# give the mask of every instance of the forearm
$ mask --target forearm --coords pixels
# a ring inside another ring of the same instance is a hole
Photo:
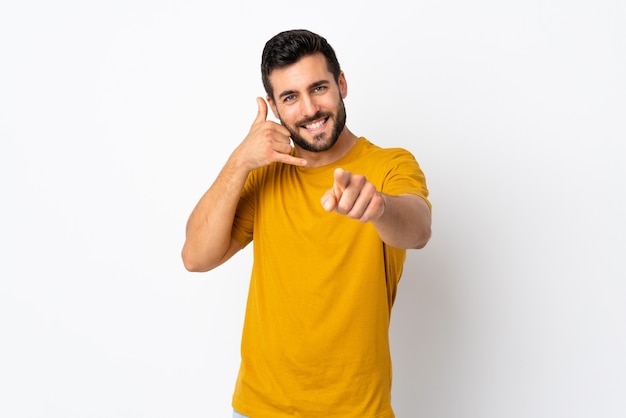
[[[240,194],[248,174],[248,170],[242,167],[234,156],[231,156],[212,185],[201,198],[189,217],[186,228],[186,239],[183,247],[182,256],[185,267],[191,271],[207,271],[221,264],[231,248],[231,230]]]
[[[257,168],[277,162],[287,164],[302,166],[307,164],[306,160],[291,155],[290,131],[282,125],[272,121],[267,121],[268,108],[266,103],[260,96],[257,100],[258,110],[257,115],[247,136],[233,152],[226,164],[211,187],[199,201],[189,218],[186,230],[186,239],[182,253],[183,261],[187,269],[193,271],[207,271],[221,264],[239,249],[239,245],[231,240],[231,234],[234,217],[242,190],[249,172]]]
[[[413,249],[419,249],[424,247],[430,238],[431,232],[431,214],[430,209],[425,200],[418,196],[414,195],[407,195],[393,196],[381,194],[384,202],[384,210],[381,216],[377,219],[372,221],[378,232],[382,240],[387,244],[398,248]]]

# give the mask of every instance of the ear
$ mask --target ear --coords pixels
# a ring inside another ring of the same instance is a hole
[[[344,99],[347,97],[348,89],[347,83],[344,72],[342,71],[341,71],[339,76],[338,83],[342,99]]]
[[[278,115],[278,113],[277,108],[275,103],[269,95],[268,96],[267,94],[266,99],[269,104],[273,114],[276,119],[280,119]]]

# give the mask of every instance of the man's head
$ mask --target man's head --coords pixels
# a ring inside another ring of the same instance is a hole
[[[262,81],[267,94],[270,98],[274,99],[274,91],[269,79],[271,72],[278,68],[282,68],[295,63],[305,56],[321,53],[325,57],[329,71],[335,76],[335,82],[339,80],[341,69],[333,48],[328,43],[326,39],[314,33],[307,30],[291,30],[277,34],[266,43],[263,51],[261,65]]]
[[[323,152],[332,148],[345,128],[346,116],[343,100],[348,92],[345,78],[332,48],[323,37],[306,30],[295,30],[280,33],[268,41],[263,51],[262,66],[262,76],[269,103],[275,115],[290,132],[294,144],[304,150],[314,152]]]

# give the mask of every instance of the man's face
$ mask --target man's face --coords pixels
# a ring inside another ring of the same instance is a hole
[[[268,98],[274,114],[291,133],[291,137],[295,144],[305,150],[313,152],[320,152],[328,150],[335,144],[345,125],[346,119],[345,107],[343,101],[347,93],[347,87],[343,73],[340,75],[339,82],[335,81],[332,73],[328,71],[326,60],[322,54],[316,54],[303,58],[294,64],[284,68],[273,70],[270,76],[270,81],[274,90],[275,101]]]

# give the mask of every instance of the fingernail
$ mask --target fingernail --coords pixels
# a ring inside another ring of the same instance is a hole
[[[324,198],[322,201],[322,205],[326,211],[330,211],[330,202],[328,198]]]

